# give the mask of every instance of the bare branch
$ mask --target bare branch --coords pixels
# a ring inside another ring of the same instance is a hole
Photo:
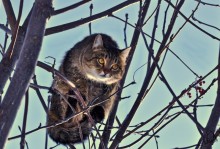
[[[89,24],[89,34],[91,35],[92,34],[91,21]],[[93,4],[91,4],[89,8],[90,8],[90,16],[92,16]]]
[[[137,130],[145,125],[154,119],[159,116],[166,110],[167,110],[155,124],[138,139],[130,144],[122,147],[123,148],[125,148],[134,144],[138,142],[142,139],[143,139],[147,136],[149,132],[157,127],[161,124],[164,119],[167,119],[171,117],[172,116],[167,116],[168,112],[175,107],[173,106],[175,102],[173,99],[172,102],[168,103],[170,104],[168,105],[152,117],[146,121],[145,122],[141,122],[140,125],[136,125],[134,129],[127,133],[124,137],[125,138],[136,131]],[[186,106],[184,107],[187,109],[192,106],[192,104],[196,102],[196,101],[204,95],[201,95],[198,97]],[[184,112],[182,111],[177,113],[176,113],[172,119],[172,120],[167,123],[169,123],[179,116]],[[207,91],[213,86],[216,81],[217,80],[213,80],[209,86],[207,87],[206,91]],[[156,131],[154,134],[154,135],[150,136],[150,138],[148,138],[146,144],[155,134],[159,132],[160,131]],[[190,90],[191,88],[197,84],[199,83],[197,81],[197,83],[193,85],[187,89],[185,90]],[[177,97],[179,98],[183,96],[183,92]],[[213,70],[211,71],[206,76],[206,77],[210,75],[213,71]],[[165,125],[161,127],[165,127],[166,123]],[[161,128],[160,130],[162,130]]]
[[[201,24],[209,27],[217,30],[220,31],[220,28],[216,27],[216,26],[208,24],[209,23],[205,23],[195,18],[195,16],[193,14],[192,18],[195,22],[196,21]]]
[[[199,0],[196,0],[194,1],[201,2],[201,4],[210,6],[219,7],[220,7],[220,5],[219,4],[215,4],[209,3]]]
[[[22,45],[23,45],[24,37],[24,31],[21,29],[19,29],[18,34],[14,48],[12,56],[10,58],[10,54],[8,54],[12,52],[8,51],[4,54],[8,56],[4,56],[0,63],[0,92],[3,92],[3,89],[7,81],[11,74],[11,73],[14,69],[14,67],[18,58],[20,54]]]
[[[0,106],[0,115],[1,119],[0,126],[0,134],[1,132],[0,141],[0,148],[4,148],[5,143],[7,139],[10,128],[11,128],[15,118],[16,114],[21,102],[22,98],[24,95],[26,91],[33,74],[36,63],[41,47],[44,34],[46,21],[49,17],[52,9],[52,4],[51,0],[47,1],[41,0],[36,0],[34,8],[30,19],[26,36],[24,43],[20,61],[19,61],[17,65],[17,69],[15,72],[8,89],[6,93],[2,103]],[[36,28],[33,30],[29,28],[31,28]],[[22,72],[26,72],[25,74]]]
[[[130,0],[128,1],[122,2],[122,3],[116,6],[102,12],[97,14],[90,17],[89,17],[72,22],[65,24],[49,28],[46,29],[46,31],[45,35],[49,35],[57,33],[71,29],[72,29],[79,26],[83,24],[90,23],[88,22],[94,21],[101,18],[106,17],[119,10],[130,5],[139,1],[141,0]]]
[[[55,10],[52,14],[52,15],[56,15],[61,14],[68,11],[76,8],[86,3],[92,1],[90,0],[83,0],[67,7],[61,9]]]
[[[17,37],[18,36],[19,26],[22,14],[23,4],[23,0],[21,0],[19,6],[18,18],[16,22],[14,31],[12,33],[12,40],[10,45],[7,51],[7,55],[5,55],[11,58],[14,48]]]
[[[42,105],[46,113],[48,112],[48,109],[46,104],[40,91],[39,88],[34,88]],[[34,85],[37,85],[38,87],[37,79],[36,81],[36,76],[34,76],[33,79]],[[48,89],[48,88],[47,87],[47,89]]]
[[[0,29],[1,29],[6,32],[6,33],[11,35],[11,30],[4,25],[5,24],[0,24]]]
[[[201,149],[210,149],[216,139],[215,133],[220,116],[220,111],[219,113],[220,109],[220,67],[218,67],[218,84],[217,95],[214,106],[212,110],[211,114],[207,123],[207,125],[206,125],[204,134],[202,138],[202,144]],[[219,47],[219,57],[218,62],[220,65],[220,44]]]
[[[124,37],[125,47],[128,47],[127,41],[127,37],[126,32],[128,20],[128,13],[126,13],[125,16],[125,20],[124,33]]]
[[[141,97],[138,97],[135,102],[131,110],[122,124],[121,129],[119,129],[117,134],[115,138],[110,147],[110,149],[115,149],[123,138],[123,136],[133,117],[137,109],[141,102]],[[131,46],[132,48],[128,58],[127,65],[125,72],[125,74],[127,74],[128,69],[130,65],[134,52],[136,48],[137,43],[139,38],[140,32],[137,30],[135,30],[133,34],[133,37],[131,42]],[[151,1],[146,1],[143,6],[143,10],[140,18],[138,18],[137,23],[137,28],[141,28],[144,20],[146,16]],[[125,81],[125,76],[121,82],[120,83],[122,87]],[[121,96],[121,92],[120,91],[119,97]],[[142,94],[141,92],[139,95]]]
[[[10,1],[8,0],[2,0],[5,10],[7,16],[10,26],[10,27],[13,33],[14,31],[15,33],[15,29],[16,19],[12,5]]]
[[[29,97],[29,91],[27,90],[25,97],[25,106],[24,111],[23,122],[21,134],[20,149],[24,149],[25,147],[25,135],[26,127],[27,119],[28,111]]]
[[[170,7],[171,6],[177,11],[178,11],[179,14],[192,25],[199,30],[212,38],[217,40],[220,41],[220,38],[213,35],[203,29],[191,21],[189,20],[188,19],[181,11],[177,10],[177,9],[170,1],[166,0],[165,0],[169,5],[170,3]]]

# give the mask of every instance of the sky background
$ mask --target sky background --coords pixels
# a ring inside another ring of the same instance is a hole
[[[219,42],[209,37],[189,24],[187,24],[171,44],[170,47],[177,55],[199,75],[204,76],[217,65],[219,46]],[[184,114],[183,114],[175,120],[156,135],[159,135],[158,142],[159,148],[164,149],[169,149],[177,147],[183,147],[193,145],[197,143],[200,137],[198,132],[193,122]],[[66,51],[67,51],[76,43],[89,35],[88,23],[73,29],[59,33],[47,36],[44,39],[40,55],[39,60],[45,62],[52,62],[52,59],[46,59],[47,55],[56,58],[56,68],[58,68]],[[122,96],[130,96],[130,98],[121,101],[118,110],[118,117],[122,122],[131,108],[139,92],[146,73],[146,65],[133,74],[138,68],[147,62],[148,53],[141,35],[127,76],[125,84],[132,82],[134,76],[136,84],[124,89]],[[161,81],[157,80],[153,88],[143,101],[130,125],[137,124],[148,119],[159,111],[169,103],[172,99],[172,95]],[[193,82],[196,80],[196,76],[191,73],[174,55],[168,52],[162,71],[174,91],[178,95]],[[95,0],[78,8],[60,15],[51,17],[46,26],[50,27],[77,20],[89,16],[89,7],[92,2],[94,4],[93,14],[101,12],[122,2],[121,0],[114,0],[110,1],[104,0]],[[123,31],[124,23],[114,18],[108,17],[92,22],[92,33],[106,33],[116,40],[120,48],[125,48]],[[42,106],[38,99],[34,90],[30,89],[30,96],[28,117],[27,130],[35,129],[40,123],[45,126],[46,116]],[[196,18],[207,23],[220,28],[220,11],[219,7],[200,5],[198,10],[195,14]],[[45,130],[41,130],[26,136],[26,140],[30,149],[38,149],[44,148],[45,136]],[[127,12],[129,15],[129,23],[134,25],[137,21],[138,15],[139,4],[136,3],[113,14],[124,19]],[[50,86],[52,81],[52,74],[49,73],[37,67],[35,71],[39,85]],[[23,100],[9,137],[20,134],[18,126],[22,126],[24,104]],[[215,84],[208,93],[203,96],[202,100],[198,101],[201,105],[206,104],[213,104],[215,100],[217,87]],[[211,109],[210,107],[203,107],[198,109],[198,120],[204,126],[206,125]],[[162,37],[161,29],[163,21],[164,12],[168,3],[162,1],[161,8],[156,39],[161,41]],[[195,7],[197,3],[193,0],[187,0],[181,10],[188,17]],[[21,24],[26,17],[33,4],[33,0],[24,1],[23,14]],[[54,8],[58,9],[72,4],[73,2],[69,0],[62,1],[54,0]],[[12,149],[19,148],[20,138],[7,142],[6,149]],[[219,30],[213,29],[202,25],[198,25],[210,33],[220,38],[220,34]],[[151,34],[154,18],[151,18],[149,22],[143,28],[144,32]],[[132,27],[128,26],[126,31],[128,44],[129,46],[134,30]],[[0,1],[0,23],[4,24],[6,20],[4,9]],[[139,135],[132,135],[119,145],[123,146],[140,137]],[[184,23],[184,19],[180,15],[177,19],[173,33]],[[217,75],[216,71],[205,80],[204,88],[206,88]],[[153,149],[157,147],[153,138],[144,148]],[[17,15],[19,5],[17,0],[10,0]],[[150,9],[146,18],[152,13],[156,6],[157,0],[151,3]],[[184,103],[188,103],[195,98],[194,93],[191,99],[185,96],[180,100]],[[156,121],[152,121],[140,130],[146,130],[153,126]],[[0,29],[0,42],[3,46],[4,40],[4,32]],[[41,90],[46,103],[49,91]],[[145,139],[131,148],[138,148],[146,139]],[[219,140],[213,147],[213,149],[218,149],[220,146]],[[56,145],[53,141],[49,139],[49,147]],[[220,4],[220,0],[212,0],[211,3]],[[157,50],[160,44],[155,43],[154,49]],[[170,9],[168,17],[174,9]],[[58,149],[66,148],[63,146],[59,146]],[[78,144],[77,149],[83,147]],[[170,112],[175,114],[175,109]],[[147,38],[149,44],[150,39]]]

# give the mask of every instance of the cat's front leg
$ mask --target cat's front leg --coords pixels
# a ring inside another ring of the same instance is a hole
[[[113,106],[114,106],[114,103],[116,99],[116,95],[112,95],[111,97],[105,95],[105,96],[100,97],[100,101],[99,99],[98,102],[95,103],[99,105],[93,106],[95,107],[91,109],[90,113],[92,117],[96,122],[100,122],[104,120],[105,117],[107,119],[111,111]],[[100,103],[101,102],[103,103]],[[98,104],[99,103],[101,104]]]

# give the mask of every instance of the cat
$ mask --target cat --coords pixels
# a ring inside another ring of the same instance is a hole
[[[129,54],[131,47],[121,50],[119,49],[117,43],[109,36],[105,34],[93,34],[86,37],[81,41],[75,44],[76,45],[67,52],[60,66],[59,71],[67,78],[74,83],[81,94],[87,106],[96,105],[90,108],[90,113],[95,123],[101,122],[105,118],[107,118],[112,108],[117,97],[115,93],[119,86],[119,82],[122,78],[125,70],[126,60]],[[50,108],[48,114],[48,125],[54,124],[63,120],[73,115],[78,112],[82,111],[82,105],[77,101],[71,88],[61,80],[55,77],[52,87],[54,91],[52,94]],[[72,144],[79,143],[88,137],[92,129],[93,125],[84,112],[62,124],[48,128],[48,134],[55,142],[63,144]]]

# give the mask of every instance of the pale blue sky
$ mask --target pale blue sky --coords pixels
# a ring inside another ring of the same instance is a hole
[[[219,42],[212,39],[189,24],[187,24],[173,42],[171,43],[170,48],[186,63],[199,75],[204,75],[216,66],[218,58]],[[160,137],[158,138],[159,148],[164,149],[170,149],[176,147],[183,147],[195,144],[199,138],[199,134],[193,122],[185,115],[183,114],[158,133]],[[89,34],[88,23],[77,28],[56,34],[45,37],[40,55],[39,60],[44,61],[51,61],[44,58],[48,56],[56,57],[56,68],[58,68],[65,53],[69,49],[77,42]],[[143,101],[131,124],[137,124],[148,119],[159,111],[171,101],[172,97],[163,83],[158,79],[151,91]],[[169,51],[162,71],[176,94],[177,96],[197,78],[175,57]],[[92,23],[92,33],[102,32],[111,35],[118,43],[121,48],[125,48],[123,31],[124,23],[111,17],[101,19]],[[118,114],[120,120],[123,121],[134,102],[141,87],[146,71],[146,65],[135,73],[135,78],[136,84],[125,89],[122,96],[132,96],[125,100],[120,103]],[[35,129],[41,122],[44,126],[46,119],[46,115],[34,91],[30,89],[30,104],[28,116],[27,130]],[[87,17],[89,12],[91,2],[83,6],[67,13],[52,17],[48,22],[47,27],[50,27]],[[126,80],[126,84],[130,83],[133,79],[133,75],[136,69],[147,62],[147,50],[144,44],[141,36]],[[201,5],[195,15],[199,19],[220,28],[220,8]],[[40,130],[25,137],[30,149],[39,149],[44,148],[45,130]],[[129,22],[135,25],[137,18],[139,5],[138,3],[118,11],[115,15],[124,19],[125,13],[129,13]],[[118,4],[123,1],[119,1],[93,0],[94,7],[93,14],[100,12]],[[50,86],[52,79],[51,74],[37,67],[36,72],[39,85]],[[215,101],[217,87],[215,85],[199,102],[202,104],[211,104]],[[19,135],[18,125],[22,126],[23,106],[23,101],[12,130],[9,136]],[[205,107],[198,109],[198,118],[200,123],[205,127],[211,108]],[[187,0],[181,10],[188,17],[195,7],[196,2],[193,0]],[[168,5],[163,1],[161,6],[160,17],[156,38],[161,40],[162,36],[161,31],[161,25],[165,8]],[[22,20],[23,21],[32,6],[33,0],[24,1],[24,10]],[[54,0],[54,7],[58,9],[73,3],[72,1],[62,1]],[[20,139],[7,142],[6,149],[12,149],[19,148]],[[203,29],[220,38],[220,32],[216,30],[200,25]],[[1,3],[0,10],[0,23],[5,23],[6,21],[3,5]],[[150,21],[143,29],[145,32],[151,34],[152,30],[153,17]],[[119,145],[123,146],[138,138],[140,135],[134,135],[128,138]],[[127,31],[127,36],[128,44],[130,44],[134,29],[128,26]],[[215,73],[207,78],[204,87],[205,89],[212,80],[218,75]],[[156,146],[153,138],[144,148],[155,149]],[[179,15],[174,31],[175,31],[181,26],[184,21]],[[190,99],[185,95],[180,101],[187,104],[194,98]],[[148,15],[155,9],[157,1],[152,2]],[[17,0],[11,0],[16,13],[18,9]],[[0,29],[0,43],[3,44],[4,38],[4,32]],[[153,121],[145,126],[142,130],[147,130],[157,121]],[[48,94],[47,91],[42,90],[46,103]],[[218,149],[220,145],[218,141],[213,147],[213,149]],[[211,3],[220,4],[220,0],[212,0]],[[138,148],[147,138],[133,147]],[[49,139],[49,147],[56,145]],[[155,44],[155,50],[157,50],[158,44]],[[58,149],[65,148],[59,145]],[[77,149],[82,147],[78,144]]]

